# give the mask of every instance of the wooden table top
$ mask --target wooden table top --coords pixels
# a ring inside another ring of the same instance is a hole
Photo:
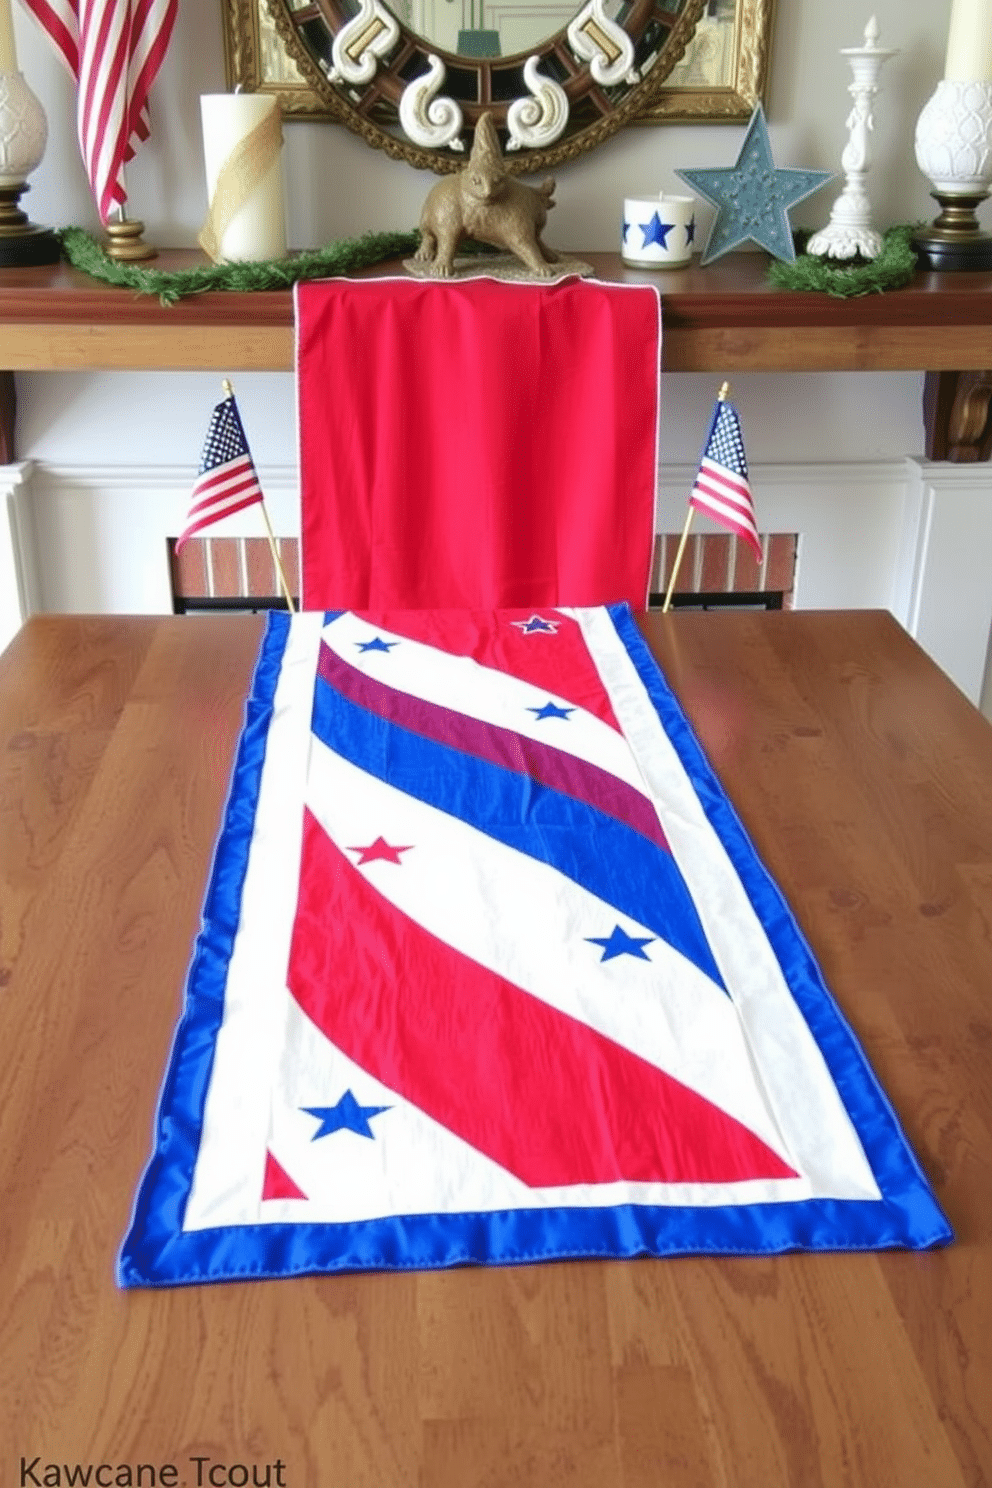
[[[765,862],[785,890],[957,1233],[942,1252],[574,1263],[414,1274],[344,1276],[122,1293],[114,1285],[114,1262],[143,1167],[261,626],[257,618],[34,618],[0,659],[0,1485],[67,1484],[66,1466],[93,1466],[91,1482],[142,1483],[391,1488],[965,1488],[992,1482],[992,729],[884,613],[680,613],[645,621],[649,638]]]
[[[988,368],[992,313],[992,273],[918,273],[904,289],[852,298],[778,290],[767,283],[768,257],[760,252],[735,252],[702,269],[698,262],[679,270],[653,271],[625,266],[617,253],[577,251],[606,282],[655,283],[664,298],[663,367],[670,371],[956,370]],[[290,370],[294,364],[292,295],[288,289],[247,293],[213,292],[191,297],[165,309],[155,297],[104,284],[65,264],[0,271],[0,366],[17,371],[86,368],[213,370]],[[207,262],[198,251],[168,249],[148,266],[177,271]],[[362,273],[404,274],[401,261],[395,260]]]

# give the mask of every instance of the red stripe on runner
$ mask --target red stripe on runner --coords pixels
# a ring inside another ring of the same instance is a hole
[[[308,811],[305,820],[298,906],[287,983],[300,1007],[335,1046],[386,1086],[532,1188],[620,1181],[717,1183],[796,1176],[790,1168],[748,1129],[671,1077],[575,1019],[560,1013],[444,943],[392,906],[374,888],[375,874],[414,871],[414,847],[401,865],[379,862],[361,870],[349,863]]]

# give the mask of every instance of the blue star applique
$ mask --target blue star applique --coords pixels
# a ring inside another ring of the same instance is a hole
[[[617,924],[608,938],[590,937],[584,938],[590,943],[601,946],[603,950],[602,963],[625,954],[649,961],[650,959],[643,948],[656,937],[639,938],[630,936]]]
[[[794,261],[795,251],[788,210],[814,193],[834,177],[832,172],[816,170],[779,169],[774,166],[763,108],[758,104],[751,119],[735,166],[704,170],[677,169],[676,174],[718,209],[699,263],[703,266],[742,243],[753,241],[779,260]]]
[[[511,624],[520,629],[524,635],[537,634],[556,634],[562,621],[551,621],[535,614],[525,621],[512,621]]]
[[[660,219],[657,210],[648,223],[639,223],[638,226],[643,236],[642,248],[656,243],[663,248],[667,248],[667,236],[672,230],[675,224],[663,224]]]
[[[541,721],[551,718],[567,719],[571,712],[576,711],[573,707],[560,707],[549,700],[542,708],[530,707],[526,710],[534,713],[536,720]]]
[[[370,1120],[392,1108],[387,1107],[361,1106],[349,1088],[334,1107],[300,1108],[320,1122],[320,1126],[311,1138],[312,1142],[341,1130],[347,1130],[374,1141],[374,1134],[369,1124]]]
[[[400,642],[385,642],[382,638],[377,636],[371,641],[356,643],[360,652],[380,652],[387,653]]]

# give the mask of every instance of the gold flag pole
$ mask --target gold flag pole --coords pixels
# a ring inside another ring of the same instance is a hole
[[[295,608],[286,576],[283,567],[263,496],[260,503],[270,549],[273,560],[290,613],[295,613]],[[225,396],[234,397],[233,385],[228,379],[224,379],[222,385]]]
[[[661,613],[667,613],[670,607],[675,585],[689,535],[694,513],[694,507],[690,504],[678,547]],[[729,393],[729,383],[724,380],[717,394],[717,402],[725,402]]]
[[[261,506],[271,552],[273,557],[290,613],[295,613],[295,608],[286,576],[281,561],[276,542],[265,505],[263,499]]]

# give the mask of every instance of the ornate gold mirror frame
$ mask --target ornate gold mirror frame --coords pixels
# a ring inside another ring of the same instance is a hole
[[[691,122],[729,122],[749,120],[757,104],[764,101],[769,69],[774,0],[710,0],[683,60],[675,67],[654,101],[638,113],[636,123]]]
[[[606,18],[601,0],[588,0],[569,27],[549,39],[528,62],[539,92],[544,88],[540,69],[556,74],[568,95],[562,109],[568,122],[553,139],[508,138],[510,168],[532,171],[577,156],[627,124],[747,119],[763,95],[768,68],[773,0],[631,0],[621,13],[636,48],[640,44],[642,77],[627,61],[627,77],[609,75],[603,84],[579,75],[574,29],[578,21],[595,43],[597,67],[613,52],[619,28]],[[338,64],[329,49],[346,25],[345,6],[334,0],[221,0],[229,87],[275,94],[286,119],[335,119],[390,155],[439,173],[458,168],[465,161],[458,128],[444,141],[416,133],[445,101],[430,90],[424,69],[436,64],[430,45],[398,26],[378,0],[350,0],[351,26],[360,35],[348,61],[368,67],[368,38],[382,37],[371,89],[342,77],[330,79]],[[441,56],[456,74],[473,73],[472,92],[459,99],[462,124],[471,127],[482,108],[491,109],[506,132],[507,93],[501,60]],[[408,97],[403,128],[395,128],[400,103],[412,77],[425,85],[412,115]],[[328,56],[318,66],[322,41]]]

